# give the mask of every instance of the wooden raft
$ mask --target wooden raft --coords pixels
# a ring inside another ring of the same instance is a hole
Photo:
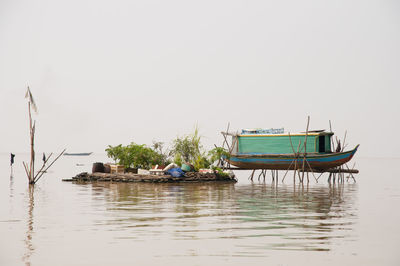
[[[207,173],[189,172],[185,174],[185,177],[173,177],[169,175],[145,175],[129,173],[94,173],[90,174],[86,172],[83,172],[70,179],[64,179],[61,181],[74,182],[137,182],[160,183],[168,183],[191,182],[237,182],[237,179],[234,177],[225,176],[214,173]]]

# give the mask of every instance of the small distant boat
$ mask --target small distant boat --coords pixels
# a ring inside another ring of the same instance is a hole
[[[62,155],[67,156],[88,156],[92,154],[92,152],[88,152],[90,153],[65,153]]]

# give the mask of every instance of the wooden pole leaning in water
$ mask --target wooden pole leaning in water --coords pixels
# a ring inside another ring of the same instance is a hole
[[[298,174],[299,182],[301,182],[301,180],[297,167],[298,169],[297,163],[299,156],[300,152],[299,154],[301,143],[300,139],[299,142],[297,152],[295,155],[295,167],[294,174],[293,179],[294,177],[294,184],[295,182],[296,173]]]
[[[29,100],[28,103],[29,120],[30,134],[30,158],[29,177],[28,175],[29,183],[32,184],[33,184],[34,176],[33,178],[34,172],[34,163],[35,159],[34,144],[35,126],[35,121],[32,126],[31,106],[31,102]]]
[[[42,172],[44,172],[43,170],[46,165],[46,164],[53,154],[54,153],[50,153],[50,154],[43,163],[42,167],[41,167],[34,177],[34,179],[36,179],[38,175]]]
[[[61,154],[62,156],[66,150],[65,148],[52,162],[48,167],[43,170],[40,174],[38,173],[39,175],[34,179],[34,183],[36,183],[44,174],[55,162],[56,161],[60,158]]]
[[[296,177],[296,172],[297,172],[299,176],[299,180],[301,183],[301,179],[299,173],[297,169],[297,162],[300,155],[300,151],[301,141],[299,141],[297,152],[297,153],[295,152],[292,141],[290,133],[287,134],[289,134],[289,138],[291,145],[294,157],[292,164],[294,161],[294,166],[293,179],[294,185],[296,182],[295,183]],[[290,169],[291,165],[290,165],[287,171]]]
[[[332,151],[335,151],[334,142],[333,138],[331,136],[330,140],[331,138],[331,142],[332,148],[331,146]],[[330,132],[332,133],[331,119],[330,121],[329,119]]]
[[[253,181],[254,174],[256,170],[255,169],[251,172],[253,173],[249,176],[249,180]]]
[[[28,98],[28,108],[29,120],[30,142],[30,160],[29,167],[27,163],[23,162],[23,165],[28,178],[29,185],[34,185],[43,175],[65,151],[65,149],[54,159],[50,165],[45,168],[46,164],[50,158],[52,154],[45,160],[39,172],[35,174],[35,157],[34,142],[36,123],[34,120],[32,124],[32,118],[31,107],[37,114],[37,108],[30,90],[28,86],[25,98]]]
[[[303,157],[302,172],[303,170],[302,175],[301,182],[303,182],[304,178],[304,171],[306,156],[306,148],[307,142],[308,132],[310,117],[308,116],[306,131],[304,146],[304,153]]]
[[[288,168],[282,180],[282,182],[283,182],[288,172],[293,164],[297,159],[296,158],[296,152],[295,152],[291,137],[290,132],[288,132],[290,142],[294,157],[294,158]],[[296,168],[297,164],[295,164],[294,169],[294,173],[296,170]],[[295,177],[294,179],[294,184],[295,182]]]
[[[356,183],[356,181],[353,174],[351,172],[347,164],[345,164],[346,167],[349,171],[350,175],[355,183]],[[355,162],[352,169],[353,170],[355,166]]]

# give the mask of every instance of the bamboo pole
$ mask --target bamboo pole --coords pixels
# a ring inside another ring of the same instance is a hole
[[[249,180],[253,181],[253,177],[256,170],[253,170],[251,175],[249,176]]]
[[[296,153],[294,149],[294,148],[291,137],[290,132],[288,132],[288,134],[291,146],[293,153],[294,155]]]
[[[302,181],[300,182],[303,182],[304,176],[304,171],[306,156],[306,148],[307,142],[308,132],[310,117],[308,116],[306,131],[306,133],[304,145],[304,154],[303,159],[302,170],[303,170],[302,177]]]
[[[226,144],[229,151],[230,149],[230,147],[228,142],[226,138],[226,136],[227,135],[223,134],[224,138],[223,147],[226,142]],[[228,122],[228,124],[227,128],[226,133],[228,133],[230,125],[230,122]]]
[[[30,101],[28,101],[28,105],[29,123],[30,141],[30,162],[28,179],[30,184],[32,179],[33,165],[33,159],[34,145],[32,137],[33,133],[32,121],[31,112],[31,105]]]
[[[286,176],[289,171],[295,160],[292,160],[290,165],[289,166],[289,167],[286,171],[284,177],[283,175],[282,184]]]
[[[294,148],[291,137],[290,132],[288,132],[289,138],[291,145],[294,156],[294,158],[292,162],[287,171],[289,171],[290,167],[291,166],[293,162],[295,162],[294,171],[293,181],[295,184],[295,178],[297,167],[297,155]],[[299,152],[300,144],[299,142],[298,152]],[[287,173],[288,172],[286,172],[285,177]],[[282,181],[283,183],[283,180]]]
[[[352,177],[354,182],[356,182],[356,181],[352,173],[351,172],[351,171],[348,166],[349,165],[345,164],[346,167],[349,171],[350,176]],[[352,168],[352,170],[353,170],[353,169]]]
[[[331,138],[331,143],[332,147],[331,148],[333,152],[335,151],[334,142],[333,138],[331,136],[330,140]],[[331,134],[333,131],[332,130],[331,121],[332,120],[329,120],[330,130]]]
[[[261,169],[261,171],[258,177],[258,181],[260,181],[260,178],[263,173],[264,170]]]
[[[30,181],[29,177],[28,168],[26,164],[24,163],[26,162],[22,162],[27,176],[28,180],[29,181]]]
[[[299,143],[296,155],[295,156],[295,163],[294,174],[293,179],[294,177],[294,182],[295,184],[295,180],[297,169],[297,162],[299,154],[300,146],[301,145],[301,141],[299,141]]]
[[[321,173],[320,174],[317,179],[317,183],[319,179],[324,173],[325,172],[323,172]]]
[[[314,172],[311,166],[308,161],[307,159],[306,161],[311,171],[313,176],[317,183],[318,183],[318,179],[316,178],[315,177]],[[307,178],[308,176],[308,171],[307,173]]]
[[[41,167],[34,177],[35,180],[36,178],[39,174],[41,171],[42,173],[42,171],[45,166],[45,165],[49,159],[50,159],[53,154],[52,152],[43,163],[42,167]]]
[[[65,148],[52,162],[46,169],[45,167],[45,169],[34,181],[35,184],[43,175],[54,163],[56,161],[57,161],[60,156],[63,155],[66,150]]]

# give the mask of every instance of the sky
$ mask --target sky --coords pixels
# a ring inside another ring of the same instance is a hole
[[[283,128],[290,132],[306,131],[307,115],[311,118],[310,129],[329,129],[329,119],[338,138],[343,139],[346,129],[348,149],[360,143],[359,156],[370,157],[398,157],[400,124],[400,1],[373,1],[270,1],[206,0],[200,1],[68,0],[0,0],[0,152],[29,152],[29,140],[26,89],[29,84],[39,112],[33,116],[36,121],[36,151],[58,152],[65,148],[70,152],[103,152],[108,145],[128,144],[132,142],[149,145],[155,140],[169,144],[176,137],[191,133],[198,126],[205,148],[221,145],[223,140],[220,132],[226,130],[228,122],[232,131],[248,128]]]

